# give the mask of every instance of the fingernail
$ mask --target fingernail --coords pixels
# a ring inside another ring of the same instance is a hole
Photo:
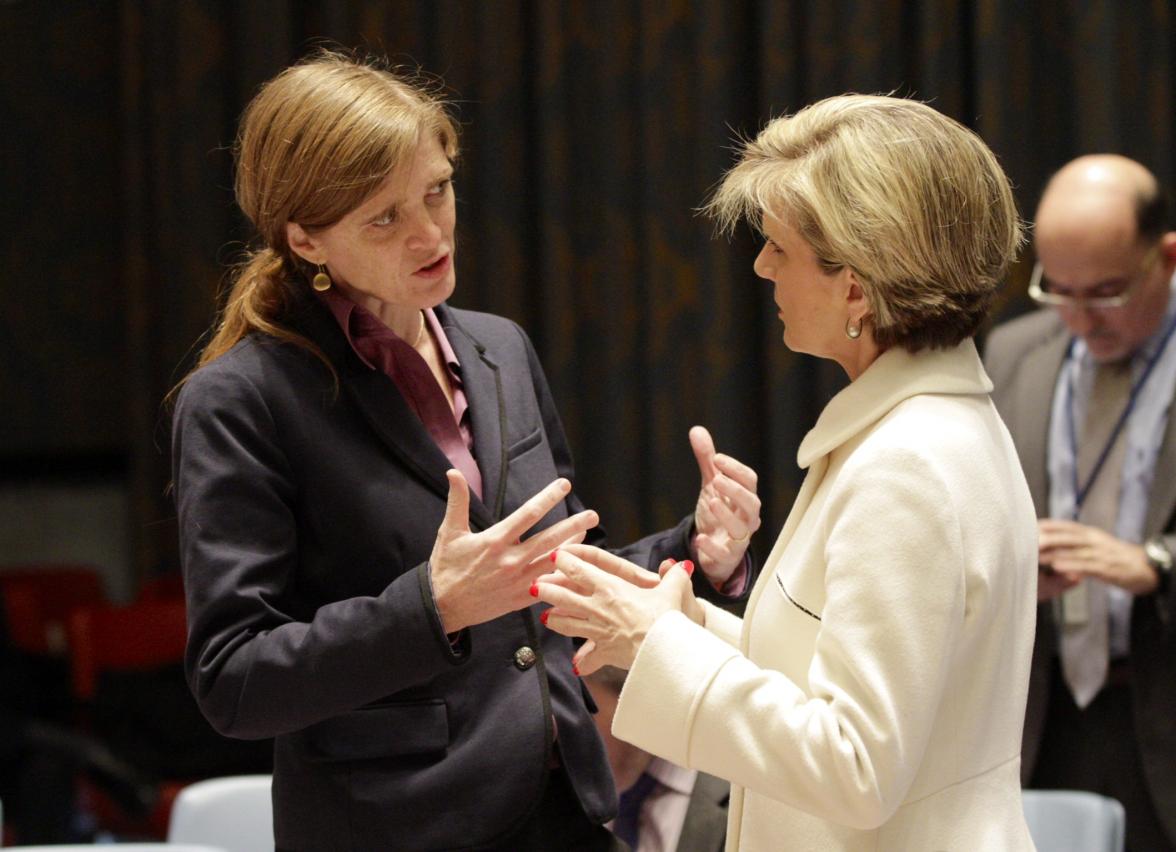
[[[557,556],[558,551],[552,551],[549,557],[551,562],[556,562]]]
[[[682,565],[688,576],[692,576],[695,567],[693,562],[690,560],[685,560]]]
[[[532,583],[529,589],[529,592],[532,597],[538,597],[538,588],[537,583]]]
[[[573,673],[578,677],[580,676],[580,672],[577,664],[573,660],[572,667]]]
[[[542,611],[539,617],[540,623],[546,626],[548,618],[550,613],[550,609]]]

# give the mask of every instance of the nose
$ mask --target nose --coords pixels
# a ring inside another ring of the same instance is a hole
[[[773,280],[773,265],[767,244],[766,245],[761,249],[754,262],[753,269],[756,275],[764,279]]]
[[[1084,337],[1088,335],[1097,327],[1098,323],[1095,312],[1083,304],[1062,308],[1061,315],[1063,322],[1072,335],[1079,337]]]
[[[432,250],[442,239],[443,231],[439,222],[435,220],[432,212],[429,208],[424,207],[411,217],[408,223],[409,231],[407,239],[408,248],[415,250]]]

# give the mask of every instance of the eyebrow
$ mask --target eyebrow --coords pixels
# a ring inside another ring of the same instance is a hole
[[[1131,280],[1131,276],[1119,276],[1102,280],[1086,286],[1076,288],[1069,285],[1060,284],[1054,281],[1047,276],[1042,276],[1049,290],[1055,292],[1072,292],[1076,290],[1083,292],[1093,292],[1105,288],[1123,284],[1125,282],[1129,284]]]

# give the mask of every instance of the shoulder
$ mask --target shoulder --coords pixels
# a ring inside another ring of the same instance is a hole
[[[1054,311],[1047,309],[1037,310],[996,326],[987,336],[984,348],[984,362],[990,373],[1015,364],[1035,349],[1047,345],[1066,333],[1065,328]]]
[[[1009,467],[1009,445],[997,412],[986,395],[923,394],[911,397],[897,405],[870,430],[846,460],[843,478],[852,489],[863,483],[873,483],[892,493],[898,481],[913,483],[912,490],[935,502],[962,488],[970,488],[972,480],[986,479],[992,467]]]
[[[499,368],[514,372],[528,373],[534,378],[540,378],[543,371],[533,344],[521,326],[511,319],[487,313],[450,308],[446,306],[439,311],[439,316],[452,345],[460,351],[457,342],[461,340],[473,347],[478,354]]]
[[[227,352],[192,372],[187,378],[177,397],[177,415],[198,408],[230,406],[245,399],[261,399],[297,389],[321,385],[325,388],[331,387],[331,376],[325,365],[306,349],[255,332],[242,339]]]
[[[514,321],[498,315],[476,311],[447,307],[441,313],[442,322],[448,333],[454,332],[467,335],[474,344],[487,348],[495,348],[506,346],[530,345],[529,340],[521,327]]]

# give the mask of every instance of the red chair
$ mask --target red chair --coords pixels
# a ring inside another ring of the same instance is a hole
[[[100,827],[125,837],[165,839],[172,803],[181,789],[192,781],[221,776],[272,772],[272,741],[235,741],[217,734],[202,716],[183,676],[182,665],[186,642],[185,601],[167,597],[144,599],[123,607],[103,606],[74,608],[68,622],[72,688],[84,728],[153,785],[155,803],[147,817],[132,814],[83,777],[81,795]]]
[[[175,599],[142,600],[123,607],[108,606],[78,607],[69,614],[68,627],[73,693],[79,701],[90,702],[95,699],[99,675],[105,671],[149,671],[169,665],[182,663],[186,641],[186,618],[184,601]]]
[[[20,651],[40,656],[64,656],[67,650],[65,624],[70,611],[79,606],[98,604],[106,601],[99,572],[91,566],[72,564],[47,564],[43,565],[24,565],[0,569],[0,600],[4,607],[4,618],[10,643]]]
[[[184,591],[182,575],[179,571],[173,571],[156,575],[144,580],[139,589],[138,600],[184,600]]]
[[[163,696],[158,711],[152,706],[161,683],[170,695],[180,694],[179,701],[191,703],[179,672],[186,641],[185,607],[182,599],[143,600],[121,608],[107,605],[74,608],[69,615],[67,628],[73,694],[81,709],[81,724],[89,733],[106,741],[115,752],[156,781],[155,804],[147,816],[129,814],[87,779],[81,779],[81,796],[101,827],[118,834],[163,839],[166,835],[171,806],[177,793],[193,778],[173,779],[162,777],[164,765],[175,743],[159,744],[158,734],[176,721],[167,708]],[[112,678],[124,678],[111,687]],[[151,680],[162,671],[164,679]]]

